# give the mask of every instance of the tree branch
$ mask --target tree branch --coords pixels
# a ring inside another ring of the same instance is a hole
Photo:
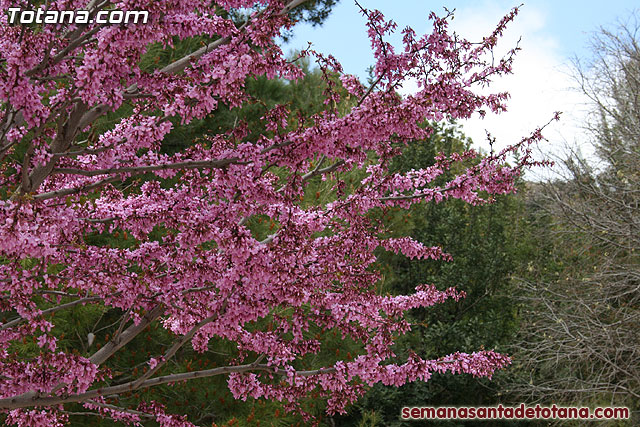
[[[233,163],[238,164],[246,164],[246,162],[239,162],[239,158],[231,158],[227,159],[223,159],[179,162],[160,165],[139,166],[91,170],[85,170],[73,168],[57,168],[52,171],[53,174],[67,174],[87,176],[93,176],[109,174],[128,173],[143,173],[160,170],[184,169],[207,168],[223,168]]]
[[[50,406],[74,402],[81,402],[101,396],[124,393],[139,389],[170,383],[208,377],[225,374],[246,372],[251,371],[264,371],[283,376],[287,375],[287,371],[274,366],[263,364],[257,365],[253,363],[244,365],[220,367],[211,369],[168,375],[146,380],[138,385],[135,389],[133,386],[138,380],[114,386],[95,389],[80,394],[68,396],[44,396],[40,397],[32,396],[19,396],[10,398],[0,399],[0,408],[5,409],[14,409],[32,406]],[[322,368],[322,369],[303,371],[297,371],[295,374],[299,376],[309,376],[324,373],[330,373],[335,371],[335,368]]]

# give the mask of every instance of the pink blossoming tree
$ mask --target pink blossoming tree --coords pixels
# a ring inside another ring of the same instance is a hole
[[[411,330],[402,315],[408,310],[464,296],[452,289],[442,290],[417,282],[415,294],[404,296],[377,295],[374,249],[381,248],[411,257],[448,260],[445,251],[405,238],[384,238],[386,231],[367,212],[456,197],[472,204],[489,202],[491,195],[514,192],[514,179],[532,163],[529,146],[541,137],[540,132],[480,161],[449,182],[436,186],[433,181],[454,163],[477,156],[474,152],[438,158],[432,168],[391,175],[386,168],[407,141],[425,139],[431,132],[424,122],[470,117],[473,112],[502,111],[507,94],[480,95],[476,92],[494,76],[510,72],[512,54],[494,63],[491,52],[515,9],[482,42],[473,44],[447,32],[449,17],[431,16],[434,32],[422,37],[405,28],[401,51],[384,40],[397,28],[377,11],[363,10],[376,60],[373,85],[365,87],[356,77],[344,74],[335,59],[307,50],[302,55],[314,58],[327,73],[325,111],[306,118],[280,104],[263,116],[268,132],[249,139],[242,124],[205,138],[184,151],[168,155],[159,149],[176,116],[183,124],[207,116],[222,106],[239,107],[250,101],[244,83],[251,77],[292,80],[302,78],[301,68],[285,58],[275,39],[293,24],[288,13],[306,0],[221,0],[214,2],[195,0],[49,1],[50,10],[88,9],[93,16],[99,9],[149,10],[149,23],[127,25],[81,24],[8,25],[8,7],[30,8],[28,1],[1,0],[0,55],[0,309],[5,319],[0,325],[0,408],[8,423],[24,426],[62,425],[69,420],[64,405],[81,403],[87,410],[133,424],[150,415],[162,425],[192,425],[183,417],[164,413],[162,402],[141,402],[134,410],[110,404],[111,397],[160,385],[223,375],[236,399],[261,398],[283,401],[292,411],[299,400],[313,392],[328,399],[327,412],[341,412],[375,382],[394,385],[427,380],[435,373],[450,372],[486,376],[509,364],[509,357],[490,351],[444,355],[436,360],[424,360],[417,353],[398,364],[392,350],[394,338]],[[120,310],[121,317],[108,341],[92,352],[64,351],[59,348],[54,313],[89,304]],[[121,382],[109,368],[109,360],[154,323],[171,332],[174,342],[149,360],[145,369]],[[184,345],[204,353],[213,339],[235,343],[238,352],[225,366],[177,373],[169,362]],[[359,355],[302,370],[300,361],[320,351],[323,342],[308,332],[312,328],[338,332],[362,344]],[[138,64],[152,42],[171,47],[173,40],[208,35],[214,41],[163,68],[145,73]],[[309,183],[324,179],[333,185],[331,203],[301,203]],[[135,243],[125,248],[91,243],[86,236],[117,231],[131,237]],[[96,132],[95,122],[110,111],[118,112],[127,103],[133,111],[105,132]],[[341,175],[357,168],[366,168],[366,177],[347,193]],[[275,223],[270,235],[259,238],[248,225],[257,216]],[[252,7],[255,12],[239,27],[222,10]],[[415,95],[400,97],[395,91],[410,77],[421,85]],[[354,101],[346,114],[335,107],[342,102],[338,85]],[[34,341],[38,350],[26,357],[19,344]],[[518,152],[519,162],[509,167],[506,156]],[[340,75],[340,85],[329,76]],[[260,320],[270,318],[268,329]]]

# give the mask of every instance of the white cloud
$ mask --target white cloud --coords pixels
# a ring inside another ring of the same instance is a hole
[[[495,80],[490,89],[491,92],[507,91],[512,95],[507,104],[508,111],[498,115],[488,113],[484,120],[477,116],[461,123],[466,134],[474,140],[475,145],[488,150],[485,128],[496,138],[496,150],[516,142],[550,120],[556,110],[563,112],[560,122],[553,123],[543,133],[550,142],[543,142],[540,147],[544,154],[557,155],[563,152],[564,143],[583,140],[580,124],[585,119],[586,98],[570,88],[576,85],[570,75],[569,61],[558,54],[558,41],[549,36],[545,31],[546,20],[543,12],[526,4],[506,30],[496,53],[502,54],[515,46],[521,36],[520,48],[514,63],[513,74]],[[502,7],[494,0],[456,10],[455,17],[452,23],[452,29],[462,36],[472,41],[477,41],[491,32],[499,21],[509,10]],[[405,91],[411,90],[408,86]]]

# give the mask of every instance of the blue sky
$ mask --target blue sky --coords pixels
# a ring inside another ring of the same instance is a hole
[[[565,143],[583,143],[587,138],[581,129],[589,109],[588,101],[574,89],[575,83],[571,76],[571,61],[573,57],[586,58],[590,55],[589,38],[601,26],[611,28],[619,21],[626,21],[634,9],[640,9],[638,0],[585,0],[534,0],[525,1],[520,13],[504,35],[502,47],[505,51],[512,48],[520,37],[522,51],[517,54],[513,75],[495,82],[494,90],[508,90],[511,94],[508,112],[497,116],[489,116],[482,121],[478,116],[462,123],[465,133],[473,138],[477,146],[486,147],[484,141],[487,130],[497,138],[497,149],[513,143],[548,121],[555,111],[563,111],[562,122],[551,126],[543,133],[550,141],[540,147],[544,154],[560,155]],[[394,20],[400,29],[411,25],[420,35],[431,30],[427,18],[431,10],[441,15],[444,11],[443,6],[456,11],[452,27],[459,34],[473,41],[489,33],[501,17],[521,2],[500,0],[451,0],[447,1],[391,0],[359,0],[364,8],[381,10],[386,17]],[[345,72],[355,74],[364,79],[367,67],[373,63],[364,18],[353,0],[341,0],[323,26],[314,28],[308,25],[296,27],[294,40],[283,46],[286,50],[303,49],[309,41],[320,52],[333,54],[343,65]],[[412,86],[410,82],[404,88],[404,92],[411,92]],[[399,46],[399,37],[394,41]]]
[[[602,25],[614,24],[617,19],[624,19],[635,8],[640,8],[638,1],[626,0],[587,0],[583,1],[569,0],[537,0],[523,2],[522,14],[528,13],[533,9],[545,22],[540,30],[558,43],[557,52],[568,59],[574,55],[583,56],[588,55],[588,35]],[[348,72],[364,76],[364,70],[374,61],[369,49],[364,25],[365,21],[354,1],[350,0],[340,0],[329,18],[322,27],[313,28],[309,25],[301,25],[296,28],[294,40],[286,46],[290,48],[304,48],[307,41],[311,41],[318,50],[332,53],[341,61]],[[498,9],[505,13],[522,2],[498,0],[451,0],[447,1],[393,0],[360,0],[360,4],[366,8],[379,10],[398,23],[400,28],[409,25],[418,31],[428,29],[427,18],[431,9],[441,15],[444,6],[462,13],[470,9]],[[513,25],[518,26],[518,20]]]

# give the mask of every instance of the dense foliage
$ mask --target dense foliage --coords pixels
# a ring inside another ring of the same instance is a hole
[[[453,284],[467,296],[459,302],[449,302],[427,309],[416,308],[406,316],[414,326],[411,334],[406,335],[396,343],[398,353],[404,355],[410,349],[426,355],[436,355],[459,349],[466,351],[483,347],[504,350],[513,343],[518,328],[517,319],[518,302],[513,298],[514,285],[511,276],[530,260],[532,255],[531,239],[526,232],[523,195],[524,183],[519,183],[519,194],[498,196],[493,203],[475,207],[454,199],[435,204],[419,204],[412,206],[408,214],[398,210],[387,212],[384,217],[394,235],[409,235],[427,245],[440,244],[453,258],[448,262],[429,260],[413,261],[392,253],[379,253],[378,261],[384,274],[381,291],[400,294],[410,291],[411,283],[422,280],[443,287]],[[501,387],[506,379],[498,378],[498,383],[467,376],[442,375],[434,377],[427,382],[416,382],[396,388],[377,384],[351,410],[348,416],[341,419],[340,425],[356,425],[363,420],[379,425],[391,426],[405,424],[398,416],[398,408],[405,406],[449,406],[453,405],[490,406],[500,403],[513,404]],[[392,169],[401,172],[431,166],[438,151],[448,154],[465,152],[471,144],[454,125],[437,125],[429,141],[410,143],[400,156],[393,160]],[[457,170],[449,170],[438,179],[445,181],[456,174]],[[450,425],[459,425],[454,420]]]

